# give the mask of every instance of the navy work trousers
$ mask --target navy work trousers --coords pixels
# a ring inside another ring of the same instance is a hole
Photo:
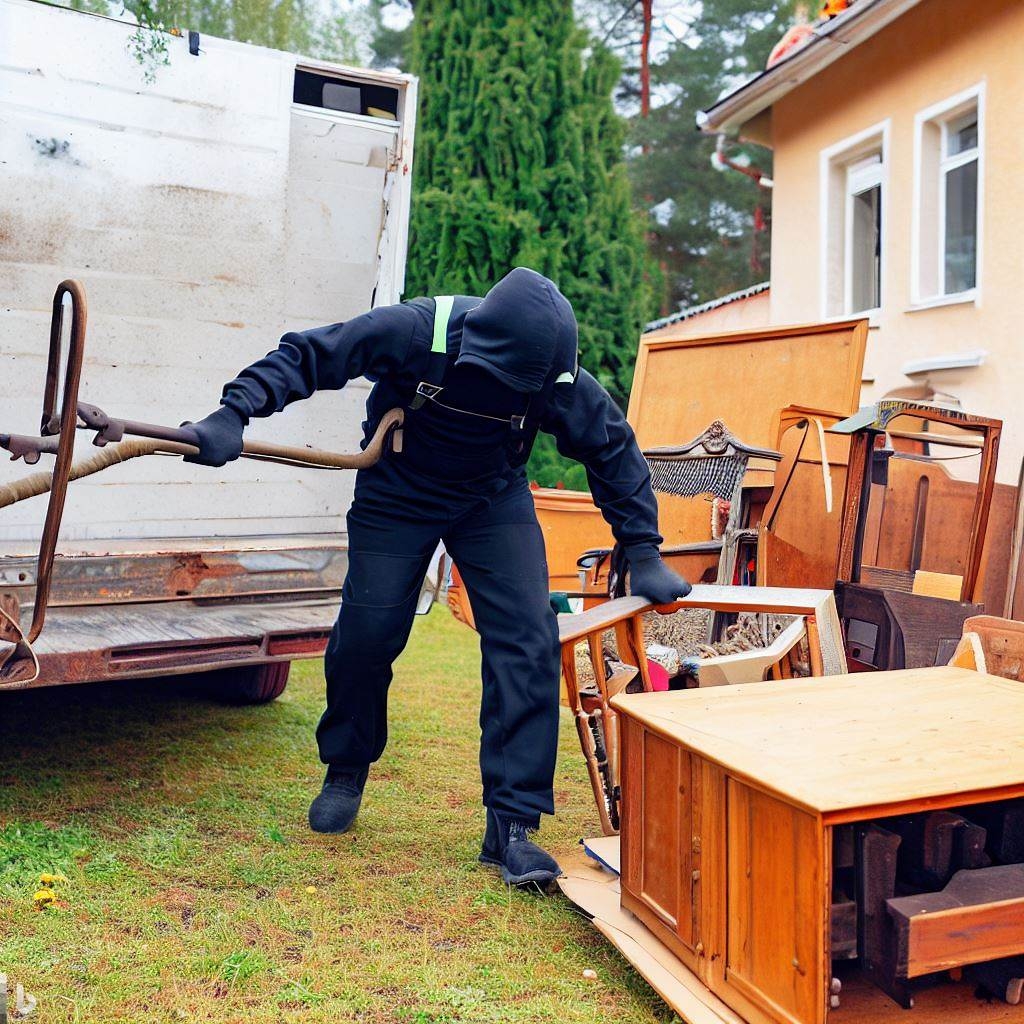
[[[353,504],[348,515],[349,564],[340,611],[324,657],[328,705],[316,731],[322,761],[355,769],[379,760],[387,741],[387,698],[393,663],[407,644],[422,581],[438,541],[442,539],[465,583],[480,636],[482,657],[481,742],[480,760],[484,806],[535,826],[541,813],[553,813],[553,778],[557,745],[559,662],[557,623],[548,598],[548,576],[543,540],[525,475],[521,469],[471,485],[441,482],[402,465],[399,454],[358,473]]]

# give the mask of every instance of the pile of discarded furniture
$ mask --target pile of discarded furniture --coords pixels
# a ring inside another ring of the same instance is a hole
[[[1001,423],[919,394],[896,395],[857,409],[867,323],[851,323],[642,343],[629,412],[659,496],[664,558],[696,584],[687,599],[659,609],[632,595],[620,555],[584,494],[537,491],[538,514],[546,536],[563,651],[564,699],[575,719],[602,830],[569,865],[561,887],[684,1018],[694,1024],[822,1024],[826,1021],[894,1021],[909,1006],[918,1020],[1001,1021],[1024,992],[1024,624],[983,612],[1015,612],[1022,515],[1014,489],[995,482]],[[472,624],[472,609],[456,575],[449,599],[457,616]]]

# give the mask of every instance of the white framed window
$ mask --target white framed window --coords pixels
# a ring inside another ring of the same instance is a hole
[[[844,314],[876,310],[880,307],[881,273],[882,158],[879,151],[848,166],[846,172],[845,216],[844,232],[845,250],[844,259]]]
[[[916,306],[973,300],[977,295],[980,278],[981,235],[981,200],[983,180],[983,85],[978,85],[916,115],[914,234],[911,301]]]
[[[887,209],[887,157],[889,124],[884,122],[827,148],[820,153],[821,287],[821,308],[824,318],[878,313],[883,303],[885,228]]]

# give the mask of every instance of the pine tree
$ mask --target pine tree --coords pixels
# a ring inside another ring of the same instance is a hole
[[[410,253],[407,294],[482,293],[514,266],[529,266],[553,279],[572,303],[580,323],[580,361],[622,402],[627,397],[641,324],[651,313],[641,221],[633,210],[623,159],[624,125],[612,108],[611,94],[620,74],[617,62],[576,26],[570,5],[533,0],[417,0],[412,35],[411,68],[421,79]],[[549,447],[539,446],[530,474],[549,484],[560,476]]]
[[[649,117],[634,119],[632,137],[637,155],[629,164],[636,194],[653,210],[647,242],[666,273],[669,308],[705,301],[769,278],[770,194],[748,177],[733,170],[716,170],[712,164],[716,139],[695,129],[696,112],[713,104],[722,93],[762,70],[769,52],[792,19],[796,0],[706,0],[695,10],[684,35],[674,42],[653,69],[655,92],[666,99],[654,106]],[[728,153],[771,175],[771,152],[756,145],[733,142]]]

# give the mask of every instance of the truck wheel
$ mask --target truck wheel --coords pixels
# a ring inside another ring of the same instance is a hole
[[[214,699],[234,705],[258,705],[273,701],[283,693],[287,685],[290,661],[263,664],[255,667],[243,667],[219,670],[208,674],[207,690]]]

